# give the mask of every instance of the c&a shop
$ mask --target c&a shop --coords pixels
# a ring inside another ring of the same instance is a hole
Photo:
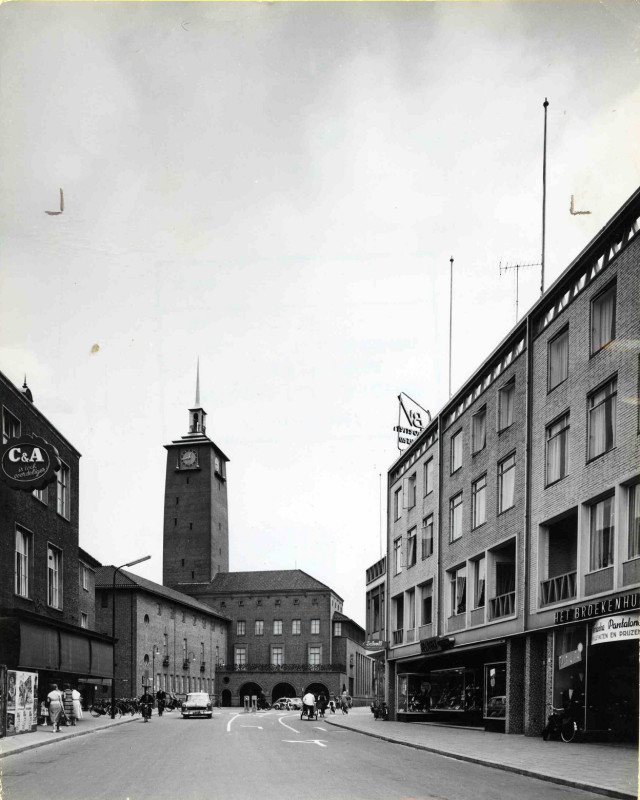
[[[640,593],[631,593],[556,611],[553,644],[552,702],[554,707],[568,709],[580,728],[589,736],[620,741],[633,741],[638,739],[638,649],[640,637],[639,617]]]

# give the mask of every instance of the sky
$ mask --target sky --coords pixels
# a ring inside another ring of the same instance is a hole
[[[640,3],[566,2],[392,2],[4,3],[0,17],[0,370],[20,386],[26,373],[37,407],[81,451],[80,545],[107,565],[151,554],[138,573],[161,583],[165,444],[186,434],[199,357],[201,402],[208,414],[207,433],[229,457],[230,570],[303,569],[345,598],[344,612],[365,623],[365,569],[380,558],[386,472],[397,456],[398,393],[405,392],[435,415],[448,398],[450,257],[454,257],[452,371],[454,393],[515,324],[515,274],[499,266],[541,262],[543,100],[548,97],[546,285],[550,285],[640,184]],[[521,316],[539,297],[540,268],[520,269],[519,306]],[[58,208],[60,187],[64,189],[64,214],[45,215]]]

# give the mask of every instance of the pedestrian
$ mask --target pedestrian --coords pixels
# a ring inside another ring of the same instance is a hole
[[[50,685],[50,691],[45,702],[48,706],[49,714],[53,728],[53,732],[59,732],[60,728],[60,716],[64,713],[62,692],[58,691],[58,685],[54,683]]]
[[[66,725],[75,726],[76,720],[75,721],[73,698],[73,692],[69,683],[65,683],[63,695],[64,712],[66,719]]]
[[[158,716],[161,717],[166,705],[166,692],[160,687],[156,693],[157,708],[158,710]]]
[[[323,718],[325,717],[325,711],[327,707],[327,700],[324,694],[322,692],[318,698],[318,708],[320,717]]]
[[[74,725],[75,721],[83,718],[81,703],[82,696],[77,689],[72,690],[73,703]]]

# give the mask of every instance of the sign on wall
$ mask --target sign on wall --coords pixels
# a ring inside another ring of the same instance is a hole
[[[6,735],[13,735],[37,730],[38,677],[38,673],[25,672],[17,670],[7,670],[6,721]]]
[[[397,444],[398,448],[401,452],[411,445],[424,429],[431,422],[431,416],[429,411],[425,409],[402,391],[398,396],[399,405],[398,418],[398,425],[394,427],[394,431],[397,432]]]
[[[640,639],[640,621],[637,614],[631,615],[619,615],[602,618],[593,624],[591,638],[591,644],[598,644],[607,642],[636,640]]]
[[[45,440],[33,434],[27,434],[23,436],[11,438],[0,448],[0,478],[12,488],[30,492],[36,489],[42,488],[56,479],[56,473],[62,468],[56,448]]]

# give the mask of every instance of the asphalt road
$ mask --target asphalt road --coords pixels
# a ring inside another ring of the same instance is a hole
[[[7,757],[2,760],[2,800],[236,800],[538,800],[585,800],[601,796],[389,743],[331,726],[324,721],[301,721],[298,713],[274,711],[246,714],[230,708],[215,712],[213,720],[197,719],[183,720],[176,712],[153,718],[147,725],[140,720],[92,734]]]

